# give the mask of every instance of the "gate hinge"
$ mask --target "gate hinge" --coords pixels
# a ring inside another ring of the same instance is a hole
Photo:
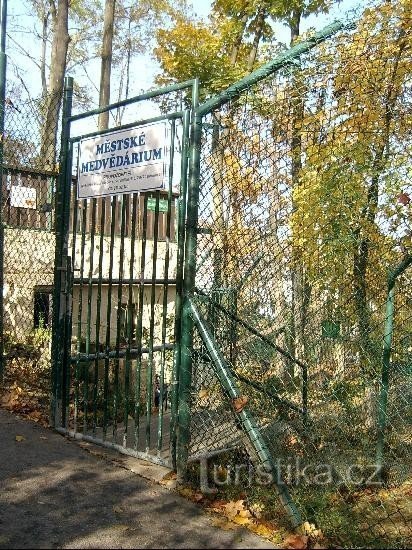
[[[62,274],[61,286],[61,290],[64,294],[68,294],[69,290],[70,282],[70,275],[72,270],[71,257],[69,256],[63,256],[62,261],[62,266],[56,266],[56,270],[61,272]]]

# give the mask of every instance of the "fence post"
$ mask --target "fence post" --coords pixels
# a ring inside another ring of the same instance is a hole
[[[56,428],[63,419],[63,387],[64,369],[70,367],[65,360],[66,340],[68,336],[66,332],[66,299],[68,270],[71,266],[67,255],[68,247],[68,222],[70,210],[71,175],[71,156],[69,151],[70,119],[72,107],[73,77],[65,77],[63,104],[60,161],[60,169],[57,184],[55,210],[55,229],[56,239],[54,273],[53,313],[52,334],[52,384],[51,407],[51,424]]]
[[[6,41],[7,7],[7,0],[2,0],[1,21],[0,54],[0,384],[2,380],[4,371],[4,328],[3,320],[4,312],[3,295],[4,281],[4,232],[2,211],[3,209],[3,157],[4,137],[5,115],[6,70],[7,60],[5,51]]]
[[[182,311],[183,293],[184,248],[187,193],[187,172],[189,152],[190,111],[185,110],[183,120],[183,139],[181,169],[181,183],[180,196],[178,200],[178,219],[177,242],[176,281],[175,318],[174,337],[175,345],[173,363],[171,394],[171,408],[170,431],[172,465],[176,470],[176,427],[178,411],[178,395],[179,373],[181,358]]]
[[[392,342],[394,319],[394,310],[395,288],[396,280],[412,263],[412,255],[407,255],[403,261],[392,271],[389,273],[387,287],[388,291],[387,295],[386,306],[385,326],[383,344],[382,365],[381,378],[379,382],[378,409],[377,443],[376,448],[376,464],[379,478],[383,481],[384,465],[385,437],[387,422],[387,407],[389,387],[390,367],[390,360],[392,348]]]
[[[201,116],[197,114],[197,108],[199,88],[199,83],[196,79],[193,89],[193,117],[192,121],[187,210],[183,290],[182,323],[180,349],[180,357],[178,395],[178,414],[176,430],[177,441],[176,448],[176,466],[179,479],[183,479],[186,474],[190,440],[190,400],[191,394],[192,370],[193,323],[189,298],[194,292],[195,287],[198,208],[200,163],[201,132],[202,124]]]

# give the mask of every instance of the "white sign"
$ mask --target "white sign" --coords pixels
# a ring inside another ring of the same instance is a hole
[[[25,208],[36,209],[36,190],[37,189],[23,186],[11,186],[10,195],[10,205],[13,207]]]
[[[166,133],[166,122],[160,122],[113,132],[99,136],[84,139],[80,141],[78,173],[78,198],[89,198],[163,188],[165,179]]]

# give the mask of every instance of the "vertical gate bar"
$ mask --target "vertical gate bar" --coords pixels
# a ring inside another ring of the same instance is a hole
[[[73,371],[71,361],[72,330],[73,283],[74,257],[67,256],[66,283],[66,301],[64,351],[64,369],[65,373],[64,380],[63,396],[64,401],[62,405],[62,427],[68,427],[70,416],[70,395]],[[68,176],[68,202],[67,225],[67,251],[69,251],[70,227],[70,211],[71,205],[75,202],[76,194],[76,188],[73,184],[72,173],[73,144],[69,143],[67,148],[68,156],[67,170]]]
[[[175,311],[174,342],[174,348],[173,365],[171,385],[171,406],[170,429],[170,442],[172,463],[172,467],[176,470],[176,427],[178,408],[178,391],[179,371],[181,355],[182,304],[183,300],[183,280],[184,258],[185,225],[186,215],[187,189],[187,174],[189,154],[188,147],[189,141],[190,119],[190,111],[186,110],[183,115],[183,128],[182,145],[181,168],[181,177],[177,213],[177,247],[176,270]]]
[[[126,349],[125,364],[125,378],[124,382],[125,390],[124,430],[123,439],[123,446],[127,447],[129,413],[130,387],[130,369],[131,365],[130,354],[130,350],[132,345],[132,341],[134,336],[132,332],[133,323],[136,312],[133,306],[133,289],[134,273],[135,251],[136,224],[138,209],[138,202],[139,196],[137,192],[132,195],[131,225],[129,224],[130,246],[129,282],[128,285],[127,318]]]
[[[108,409],[109,387],[109,373],[110,363],[109,356],[111,341],[111,313],[112,307],[111,299],[113,283],[113,261],[115,238],[116,210],[117,204],[117,197],[114,195],[111,199],[110,235],[109,264],[107,295],[106,326],[104,376],[104,383],[103,396],[104,400],[103,423],[103,440],[105,440],[107,436]]]
[[[155,195],[156,200],[155,205],[154,227],[153,234],[152,269],[150,308],[149,339],[148,347],[149,351],[147,375],[146,413],[146,452],[149,452],[151,436],[151,413],[153,389],[153,380],[154,354],[153,350],[154,344],[155,307],[156,297],[156,281],[157,259],[158,240],[159,218],[159,207],[160,193],[158,190]]]
[[[81,230],[80,257],[79,280],[78,293],[79,291],[77,319],[77,355],[79,356],[81,352],[82,332],[83,294],[84,263],[85,241],[85,236],[87,216],[87,199],[83,199],[82,203]],[[79,387],[81,379],[84,377],[84,372],[86,367],[77,360],[76,363],[76,382],[75,403],[75,411],[74,420],[75,426],[77,426],[77,422],[79,410]],[[85,424],[83,422],[83,431],[86,432]],[[83,398],[84,396],[84,386],[83,388]]]
[[[136,339],[137,354],[136,367],[135,403],[134,420],[135,420],[134,439],[134,447],[136,451],[139,442],[140,428],[140,396],[141,380],[142,358],[142,345],[143,327],[144,293],[145,264],[146,258],[147,224],[147,206],[148,198],[147,194],[143,194],[142,228],[141,243],[140,280],[137,318]]]
[[[71,187],[71,161],[68,145],[70,134],[70,118],[72,106],[73,86],[73,80],[70,76],[65,79],[63,105],[61,142],[60,169],[56,195],[56,205],[55,227],[56,241],[55,247],[54,270],[53,313],[52,328],[52,388],[50,417],[52,426],[58,427],[62,420],[64,404],[62,390],[65,369],[69,368],[68,359],[65,355],[66,351],[65,339],[69,337],[66,333],[66,278],[64,270],[68,268],[67,263],[70,195]]]
[[[76,242],[77,232],[78,216],[79,202],[76,191],[75,187],[73,186],[73,207],[72,230],[72,236],[71,251],[71,255],[73,263],[73,266],[75,266],[76,254]]]
[[[76,262],[76,247],[77,231],[78,219],[79,201],[75,188],[73,188],[74,199],[73,202],[72,234],[71,252],[73,272],[75,270]],[[78,395],[78,362],[76,361],[75,365],[68,365],[68,369],[70,369],[73,373],[74,394],[73,399],[74,399],[73,406],[73,422],[74,424],[73,429],[76,433],[77,429],[77,417]],[[69,340],[71,345],[72,331],[72,326],[68,338]]]
[[[172,201],[173,169],[175,140],[176,138],[176,122],[174,119],[171,124],[170,149],[168,184],[167,208],[165,244],[164,278],[163,291],[162,318],[162,324],[161,343],[162,347],[161,356],[160,384],[158,429],[157,440],[157,446],[158,454],[160,455],[163,443],[163,400],[165,388],[164,381],[166,358],[166,351],[165,346],[166,342],[167,322],[168,289],[170,254],[170,245],[171,227],[172,215],[171,217]]]
[[[121,197],[121,218],[120,239],[119,272],[117,290],[117,311],[116,334],[116,353],[115,366],[114,389],[113,414],[113,441],[117,441],[117,416],[120,396],[119,395],[119,365],[120,361],[119,357],[120,345],[121,321],[122,309],[123,276],[124,270],[124,245],[125,229],[126,209],[129,197],[124,194]],[[124,419],[124,414],[122,416]]]
[[[4,282],[4,234],[3,217],[2,213],[3,209],[3,163],[4,141],[2,138],[0,141],[0,383],[2,382],[4,370],[4,326],[3,322],[4,308],[3,294]],[[7,57],[5,52],[6,46],[7,1],[8,0],[2,0],[1,23],[0,54],[0,136],[4,137],[5,121],[5,104],[6,82],[6,77]]]
[[[89,263],[88,278],[87,301],[86,335],[85,344],[85,353],[90,356],[91,330],[92,300],[93,292],[93,281],[94,259],[94,242],[96,226],[96,215],[97,199],[93,197],[92,201],[91,224],[89,224]],[[88,360],[85,364],[84,399],[84,423],[87,428],[89,392],[89,382],[91,366],[93,365]],[[94,410],[93,412],[93,418],[94,416]]]
[[[99,383],[99,362],[97,354],[100,350],[100,333],[101,315],[102,293],[102,277],[103,261],[104,239],[105,220],[106,210],[106,200],[99,200],[100,208],[100,228],[99,249],[98,272],[98,284],[97,288],[96,311],[95,339],[96,345],[96,356],[94,364],[93,404],[94,413],[93,420],[93,436],[96,432],[97,422],[97,414]]]
[[[72,379],[71,351],[72,319],[72,310],[73,298],[72,294],[73,282],[73,275],[72,262],[70,257],[68,257],[67,284],[68,293],[66,303],[66,321],[65,325],[66,335],[64,345],[65,343],[65,361],[64,378],[62,395],[64,395],[62,407],[62,427],[68,428],[68,425],[70,417],[70,395]]]
[[[93,282],[94,258],[94,244],[96,225],[96,203],[97,199],[93,197],[92,202],[91,227],[89,227],[90,234],[89,239],[89,259],[88,282],[87,307],[86,332],[85,352],[88,356],[90,354],[91,332],[91,324],[92,304]]]
[[[191,144],[189,170],[189,178],[187,212],[183,291],[182,327],[181,342],[181,359],[179,377],[179,398],[177,432],[177,455],[176,462],[178,478],[183,479],[186,475],[190,441],[190,415],[192,372],[193,323],[189,297],[194,294],[195,287],[196,267],[197,258],[196,258],[200,172],[200,163],[202,128],[202,118],[196,109],[199,89],[199,83],[196,79],[193,91],[195,102],[191,131]]]

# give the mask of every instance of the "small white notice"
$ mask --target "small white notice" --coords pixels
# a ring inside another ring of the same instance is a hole
[[[36,209],[36,189],[23,186],[11,186],[10,193],[10,206],[14,207],[23,208]]]
[[[165,121],[125,129],[94,137],[86,138],[80,141],[78,172],[78,198],[82,199],[142,191],[161,189],[165,185],[166,127]]]

